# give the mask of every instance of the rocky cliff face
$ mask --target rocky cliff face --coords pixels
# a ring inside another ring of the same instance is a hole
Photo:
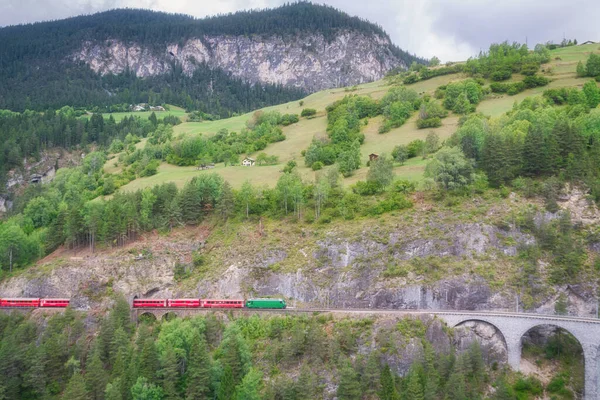
[[[333,87],[348,86],[381,79],[387,71],[398,66],[404,66],[400,60],[392,54],[390,40],[376,35],[346,30],[339,33],[330,41],[321,34],[299,34],[293,37],[264,36],[205,36],[188,40],[181,44],[173,43],[160,50],[151,49],[135,43],[126,43],[116,40],[83,43],[81,49],[72,55],[72,60],[85,62],[96,72],[103,75],[120,73],[128,69],[141,78],[167,73],[173,68],[173,64],[179,64],[186,75],[192,75],[198,65],[205,64],[212,68],[219,68],[244,81],[279,84],[302,88],[312,91]]]

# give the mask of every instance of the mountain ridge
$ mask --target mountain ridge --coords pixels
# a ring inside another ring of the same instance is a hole
[[[390,69],[405,67],[414,61],[426,62],[403,51],[394,45],[381,27],[330,7],[301,2],[269,10],[249,11],[200,19],[178,14],[170,14],[144,10],[121,9],[61,20],[0,28],[0,40],[4,43],[0,52],[0,107],[14,110],[58,108],[65,104],[81,107],[106,107],[116,104],[140,102],[170,103],[190,109],[198,109],[223,116],[299,98],[307,92],[332,87],[346,86],[379,79]],[[257,102],[252,98],[261,96],[253,93],[240,103],[238,94],[224,89],[208,94],[204,93],[216,78],[226,82],[225,86],[234,88],[233,92],[253,92],[253,85],[272,93]],[[174,56],[191,44],[197,49],[181,59]],[[130,60],[133,53],[146,56]],[[154,74],[143,72],[143,68],[160,73]],[[120,50],[111,52],[111,46],[116,45]],[[149,76],[161,79],[148,80]]]

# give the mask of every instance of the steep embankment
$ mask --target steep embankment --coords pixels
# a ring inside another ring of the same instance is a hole
[[[552,267],[551,255],[543,256],[531,281],[523,284],[523,249],[538,243],[539,237],[520,222],[528,215],[534,225],[543,226],[561,215],[544,212],[538,201],[527,200],[514,193],[507,199],[490,196],[464,200],[461,204],[448,207],[432,201],[417,199],[414,209],[392,214],[384,218],[332,223],[328,225],[263,221],[221,224],[208,221],[199,227],[176,230],[168,236],[150,234],[124,248],[99,250],[93,254],[87,249],[57,252],[27,271],[2,283],[0,293],[6,296],[69,296],[77,307],[98,307],[114,290],[127,296],[198,297],[283,296],[296,306],[408,309],[513,310],[518,297],[520,310],[554,314],[557,298],[566,298],[569,314],[589,316],[595,313],[596,303],[593,286],[587,278],[593,274],[590,263],[584,265],[577,280],[568,285],[553,284],[550,278]],[[599,219],[598,210],[586,202],[584,194],[576,189],[563,196],[560,206],[571,214],[573,224],[580,227],[581,237],[588,236]],[[588,258],[593,259],[599,244],[587,241]]]

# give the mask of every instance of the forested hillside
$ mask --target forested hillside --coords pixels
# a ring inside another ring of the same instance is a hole
[[[3,44],[0,50],[0,109],[19,111],[27,109],[41,110],[69,105],[76,107],[99,107],[105,109],[111,105],[147,102],[154,104],[168,103],[225,117],[237,112],[246,111],[299,98],[306,91],[304,86],[292,88],[279,85],[257,82],[231,75],[218,68],[210,67],[201,61],[190,61],[194,66],[193,74],[183,72],[179,63],[165,59],[167,73],[141,79],[128,68],[115,75],[99,75],[84,63],[73,60],[73,55],[86,43],[116,42],[135,45],[161,58],[168,56],[167,45],[185,43],[190,39],[206,40],[206,35],[240,37],[285,37],[291,35],[319,34],[329,39],[341,31],[351,31],[389,39],[380,27],[327,6],[319,6],[301,2],[270,10],[241,12],[199,20],[185,15],[176,15],[140,10],[118,10],[55,21],[0,28],[0,40]],[[417,58],[391,45],[389,50],[395,59],[407,65]]]
[[[528,398],[542,394],[545,388],[537,378],[519,376],[497,365],[495,355],[483,350],[480,344],[468,336],[464,338],[469,344],[458,354],[449,346],[455,334],[433,319],[335,318],[330,315],[304,316],[255,316],[235,317],[216,314],[158,322],[143,318],[136,327],[129,321],[129,308],[124,299],[118,299],[109,316],[96,319],[98,335],[90,340],[84,314],[70,310],[50,318],[37,316],[45,322],[43,326],[21,317],[0,315],[0,370],[3,374],[0,391],[5,398],[82,400],[87,399],[126,400],[198,399],[237,400],[306,400],[336,398],[340,400],[376,399],[387,400],[459,400],[487,398],[497,400]],[[530,351],[547,351],[552,362],[559,363],[567,358],[556,351],[580,351],[568,338],[559,336],[545,346],[531,346]],[[572,384],[577,380],[560,374],[548,387],[548,392],[573,397]],[[404,376],[397,376],[400,368]]]

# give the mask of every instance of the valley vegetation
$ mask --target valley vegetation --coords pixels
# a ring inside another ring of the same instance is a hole
[[[544,386],[535,378],[525,378],[498,366],[488,367],[480,345],[475,340],[465,352],[441,352],[434,347],[450,341],[452,332],[443,330],[432,321],[409,318],[386,322],[373,319],[335,319],[328,315],[306,316],[250,316],[224,319],[216,313],[184,319],[174,318],[159,322],[144,317],[138,325],[131,324],[128,303],[118,296],[109,314],[96,320],[98,335],[89,337],[89,315],[69,309],[63,314],[46,317],[43,325],[17,315],[0,315],[0,392],[4,398],[86,400],[175,400],[179,399],[256,400],[309,400],[334,396],[341,400],[377,399],[388,400],[460,400],[488,398],[496,400],[531,399],[543,393]],[[411,365],[402,378],[387,364],[401,362],[406,346],[413,346],[423,353],[420,361]],[[569,378],[561,375],[546,389],[567,398],[573,395]],[[551,351],[550,361],[555,359],[552,352],[570,349],[571,341],[553,341],[547,348],[528,347],[530,352]],[[436,343],[429,342],[427,332],[436,332]],[[362,349],[367,342],[371,342],[366,351]]]

